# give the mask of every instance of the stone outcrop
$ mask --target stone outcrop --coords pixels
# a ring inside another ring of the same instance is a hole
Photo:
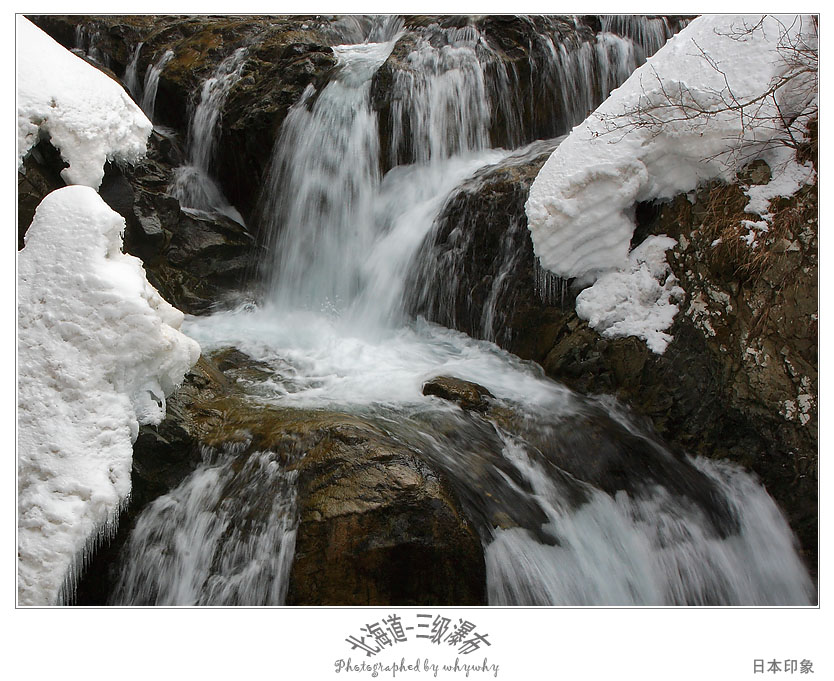
[[[76,603],[84,605],[105,604],[118,577],[120,551],[143,506],[183,481],[199,465],[207,450],[234,451],[239,479],[229,481],[222,503],[235,506],[235,494],[247,495],[248,460],[257,452],[270,451],[296,479],[297,509],[296,554],[289,576],[288,605],[485,605],[486,579],[481,540],[442,473],[417,453],[364,419],[337,412],[272,408],[252,402],[241,390],[247,379],[267,371],[265,366],[236,350],[228,349],[199,361],[178,393],[168,401],[166,419],[157,427],[143,427],[134,448],[133,488],[130,507],[123,513],[117,538],[95,556],[79,586]],[[268,497],[247,506],[249,515],[272,504]]]
[[[154,123],[178,131],[184,140],[189,117],[203,82],[210,77],[223,59],[242,47],[248,48],[241,78],[230,92],[222,113],[219,152],[214,172],[226,196],[248,222],[253,216],[278,130],[290,106],[296,102],[308,85],[319,85],[336,63],[326,33],[322,31],[326,21],[298,15],[281,17],[145,16],[140,15],[96,17],[50,15],[30,17],[34,22],[66,47],[100,59],[97,65],[123,77],[136,45],[142,43],[136,67],[139,81],[143,82],[146,72],[170,49],[174,55],[160,74]],[[87,37],[79,48],[79,35]]]
[[[585,394],[610,393],[649,419],[662,439],[681,450],[709,457],[729,459],[757,473],[786,514],[799,539],[808,567],[814,574],[817,560],[817,313],[817,186],[808,186],[791,199],[773,202],[778,222],[756,254],[714,243],[729,223],[740,225],[746,200],[737,185],[711,185],[698,191],[693,202],[683,196],[668,204],[638,206],[635,245],[651,234],[665,234],[679,241],[667,258],[686,295],[670,332],[675,338],[663,355],[653,354],[639,338],[602,338],[574,311],[576,288],[537,269],[524,213],[527,191],[545,156],[489,169],[450,197],[425,246],[417,279],[430,281],[412,299],[412,309],[438,322],[496,342],[521,357],[539,362],[549,376]],[[742,181],[766,182],[770,174],[754,167],[742,174]],[[495,254],[507,253],[511,262]]]
[[[498,164],[483,169],[461,185],[447,200],[412,269],[408,289],[410,310],[449,327],[459,329],[474,337],[494,341],[512,351],[538,337],[539,329],[548,322],[548,315],[536,290],[537,264],[532,248],[523,207],[531,184],[556,145],[552,142],[540,142]],[[530,358],[530,352],[517,354]]]
[[[222,306],[225,301],[239,297],[246,287],[247,276],[261,253],[254,236],[247,227],[222,214],[183,209],[175,198],[168,193],[173,177],[173,170],[183,158],[175,140],[154,132],[149,143],[148,156],[136,165],[122,168],[108,164],[99,193],[106,202],[127,220],[124,241],[126,251],[142,259],[149,280],[170,303],[187,313],[198,314]]]
[[[409,16],[404,18],[408,31],[401,36],[390,55],[374,76],[371,91],[373,105],[378,115],[383,169],[416,160],[411,143],[411,119],[397,105],[403,94],[397,87],[398,80],[408,83],[413,69],[408,56],[422,43],[438,48],[455,43],[467,28],[478,32],[477,58],[484,63],[484,86],[492,103],[489,136],[491,146],[513,148],[533,141],[566,133],[573,121],[570,113],[562,111],[558,99],[559,83],[542,82],[542,75],[553,72],[551,64],[553,44],[563,45],[567,51],[573,51],[584,42],[593,41],[595,33],[585,25],[576,25],[570,17],[548,16],[448,16],[439,17]],[[399,122],[403,128],[396,144],[393,131]],[[600,101],[605,95],[598,93]]]
[[[486,605],[486,582],[481,543],[442,477],[412,450],[364,425],[337,422],[316,433],[316,441],[299,464],[299,520],[295,559],[290,576],[288,605]]]
[[[228,200],[237,207],[249,225],[268,168],[275,139],[284,116],[308,85],[320,82],[336,62],[321,27],[327,23],[306,17],[232,17],[122,16],[94,17],[49,15],[30,18],[62,44],[114,78],[124,77],[135,48],[141,43],[136,65],[137,81],[141,84],[149,68],[169,49],[174,55],[160,75],[154,119],[158,126],[149,142],[148,158],[132,167],[109,166],[100,191],[103,198],[126,219],[125,250],[142,258],[150,281],[170,303],[189,313],[205,313],[241,291],[259,256],[256,219],[249,228],[219,214],[202,214],[182,209],[170,193],[174,169],[186,162],[185,145],[189,117],[203,81],[211,76],[221,61],[239,47],[248,47],[242,75],[230,92],[220,120],[219,151],[213,171]],[[64,184],[58,173],[64,164],[45,140],[27,158],[18,180],[21,207],[19,218],[20,247],[35,207],[48,192]]]
[[[422,391],[423,395],[433,395],[459,404],[463,409],[483,412],[489,408],[488,398],[494,397],[489,390],[473,382],[450,376],[437,376],[423,383]]]

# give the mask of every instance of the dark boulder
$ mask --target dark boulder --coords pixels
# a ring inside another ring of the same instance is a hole
[[[422,391],[423,395],[432,395],[458,403],[464,410],[485,411],[489,408],[488,398],[494,397],[488,389],[473,382],[450,376],[437,376],[423,383]]]
[[[288,605],[485,605],[486,576],[481,542],[442,473],[414,450],[363,419],[337,412],[268,407],[253,401],[243,392],[253,371],[260,375],[269,368],[235,349],[218,351],[215,360],[202,357],[178,392],[168,400],[166,417],[159,426],[142,427],[134,449],[133,488],[130,506],[123,512],[117,536],[94,555],[77,591],[76,604],[85,605],[112,603],[128,538],[146,504],[177,486],[213,451],[234,458],[224,477],[216,513],[229,518],[237,541],[245,542],[247,533],[262,532],[278,493],[296,506],[295,557],[289,576]],[[266,480],[258,473],[263,452],[286,474]],[[296,480],[293,493],[286,488],[286,480]],[[222,569],[222,560],[210,569]]]
[[[31,224],[36,208],[47,194],[65,185],[60,173],[67,165],[61,158],[59,153],[47,140],[42,140],[32,148],[24,159],[22,166],[18,170],[18,250],[23,248],[25,234]]]
[[[545,276],[537,264],[527,226],[524,206],[530,185],[555,146],[555,142],[540,142],[498,164],[483,169],[460,186],[448,199],[423,245],[410,275],[408,306],[412,312],[449,327],[461,330],[473,337],[493,341],[526,358],[530,357],[530,346],[543,351],[548,344],[552,314],[542,314],[544,308],[552,308],[557,315],[559,310],[547,304],[550,286],[542,286]]]
[[[77,49],[78,35],[85,34],[96,35],[95,54],[105,55],[110,68],[123,78],[136,46],[142,43],[136,66],[139,83],[143,82],[148,70],[169,50],[174,53],[160,74],[153,123],[175,130],[184,140],[190,115],[197,103],[203,82],[211,76],[222,61],[238,48],[245,47],[248,53],[241,77],[232,87],[221,114],[219,151],[212,170],[226,196],[248,221],[253,218],[259,190],[264,181],[279,128],[290,107],[297,102],[308,85],[319,87],[336,62],[325,27],[328,21],[304,16],[206,16],[144,15],[116,16],[50,15],[30,17],[32,21],[69,49]]]

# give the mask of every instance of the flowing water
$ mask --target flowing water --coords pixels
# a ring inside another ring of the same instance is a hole
[[[138,64],[139,58],[144,42],[140,41],[134,46],[123,77],[124,84],[135,101],[140,101],[141,86],[138,75]]]
[[[493,115],[508,104],[495,101],[513,82],[511,70],[496,68],[494,52],[475,28],[432,30],[418,36],[406,58],[409,66],[393,78],[397,104],[386,150],[371,95],[374,76],[395,48],[402,26],[386,18],[387,23],[346,21],[338,35],[358,41],[334,48],[341,66],[323,90],[308,90],[287,116],[278,140],[261,213],[262,228],[272,235],[272,259],[264,264],[271,294],[261,303],[186,321],[185,329],[207,352],[232,346],[258,362],[260,377],[240,379],[253,401],[289,408],[331,410],[358,415],[404,443],[445,473],[480,536],[486,556],[488,597],[491,604],[576,605],[685,604],[809,604],[814,590],[797,554],[792,534],[772,500],[752,477],[728,465],[674,455],[613,400],[585,398],[546,378],[538,366],[518,359],[495,345],[406,314],[406,285],[421,245],[450,192],[485,166],[505,160],[512,151],[490,148]],[[282,604],[292,561],[297,515],[293,473],[274,452],[255,452],[243,457],[233,447],[204,453],[204,463],[178,487],[149,505],[140,517],[125,550],[114,604]],[[636,52],[633,41],[604,34],[570,52],[548,34],[539,40],[554,73],[542,97],[564,102],[565,121],[574,121],[625,77],[626,65]],[[490,412],[475,414],[421,392],[425,379],[448,374],[484,385],[494,395]],[[559,296],[551,280],[542,274],[531,295]],[[500,293],[500,273],[514,265],[511,252],[500,257],[495,297]],[[483,322],[494,335],[501,321],[492,312]],[[394,167],[383,174],[380,159],[387,156]],[[521,141],[530,136],[522,131],[509,136]]]
[[[166,50],[160,57],[157,62],[149,67],[144,80],[143,95],[140,107],[150,120],[153,122],[156,98],[160,76],[165,67],[174,57],[174,52],[171,50]]]
[[[179,200],[181,207],[200,211],[220,213],[241,224],[243,220],[240,214],[228,201],[210,173],[216,152],[219,121],[224,103],[233,85],[240,79],[247,52],[246,48],[239,48],[220,63],[213,76],[205,81],[202,87],[199,101],[190,119],[187,141],[188,162],[175,170],[173,183],[169,190],[172,195]]]

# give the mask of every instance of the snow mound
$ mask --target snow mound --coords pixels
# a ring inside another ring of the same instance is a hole
[[[816,27],[811,17],[733,16],[699,16],[644,64],[554,151],[532,185],[526,207],[534,247],[543,267],[564,278],[596,278],[600,273],[625,266],[634,227],[632,213],[635,202],[669,198],[695,188],[701,182],[717,179],[731,180],[738,168],[759,157],[780,168],[768,195],[751,196],[751,207],[766,212],[767,199],[798,185],[784,180],[786,176],[803,183],[813,176],[810,166],[801,167],[785,155],[787,148],[780,142],[789,139],[786,120],[793,135],[802,134],[808,113],[816,108],[816,76],[814,56],[817,46]],[[797,66],[807,56],[812,63]]]
[[[58,601],[65,579],[73,580],[77,560],[84,557],[90,542],[113,527],[117,513],[129,495],[132,448],[140,424],[158,423],[165,415],[165,396],[173,391],[201,354],[198,344],[178,331],[184,315],[164,301],[146,279],[140,260],[121,252],[124,219],[109,208],[91,187],[76,185],[54,191],[40,203],[18,258],[18,491],[19,605],[52,605]]]
[[[145,154],[147,140],[152,130],[151,122],[116,81],[67,50],[22,16],[18,16],[16,42],[18,129],[18,159],[19,165],[41,136],[48,136],[69,166],[61,172],[67,184],[83,184],[97,189],[103,177],[105,161],[111,160],[134,161]]]
[[[650,350],[661,355],[673,337],[663,331],[670,327],[679,308],[674,302],[683,298],[685,292],[679,286],[666,260],[665,251],[675,246],[677,242],[668,236],[651,236],[630,252],[628,259],[628,266],[624,269],[603,274],[594,284],[580,293],[576,300],[576,313],[604,337],[636,336],[645,340]]]

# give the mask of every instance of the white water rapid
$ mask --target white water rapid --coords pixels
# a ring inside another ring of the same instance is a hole
[[[478,169],[506,158],[510,150],[489,148],[495,112],[512,122],[511,101],[496,100],[514,86],[511,71],[497,67],[486,39],[473,27],[420,34],[405,59],[408,68],[396,73],[392,127],[384,142],[370,92],[374,76],[398,44],[402,27],[391,22],[369,40],[334,47],[340,67],[322,90],[308,89],[283,122],[261,213],[264,230],[270,234],[272,259],[264,264],[270,292],[263,302],[188,320],[183,328],[208,351],[232,346],[258,361],[268,376],[244,382],[253,399],[280,406],[338,410],[363,416],[416,450],[450,479],[484,544],[490,605],[549,605],[810,604],[814,588],[796,552],[793,535],[773,502],[753,478],[729,465],[675,456],[611,400],[583,398],[545,377],[541,369],[485,342],[405,314],[403,302],[408,272],[447,195]],[[234,452],[207,452],[203,465],[176,489],[152,503],[139,519],[127,546],[115,604],[282,604],[292,558],[296,518],[293,478],[268,451],[251,456],[242,473],[233,467]],[[543,76],[543,98],[560,103],[566,122],[574,125],[636,66],[634,42],[608,33],[572,51],[545,35],[540,42],[551,69]],[[516,429],[422,393],[423,382],[437,375],[451,375],[486,386],[499,406],[519,416]],[[258,530],[245,541],[236,534],[252,498],[269,493],[275,502],[258,511]],[[530,135],[517,130],[507,137],[526,144]],[[558,295],[546,281],[540,295]],[[357,32],[371,28],[350,23],[344,29]],[[495,334],[495,315],[483,322]],[[381,157],[394,166],[383,174]]]

